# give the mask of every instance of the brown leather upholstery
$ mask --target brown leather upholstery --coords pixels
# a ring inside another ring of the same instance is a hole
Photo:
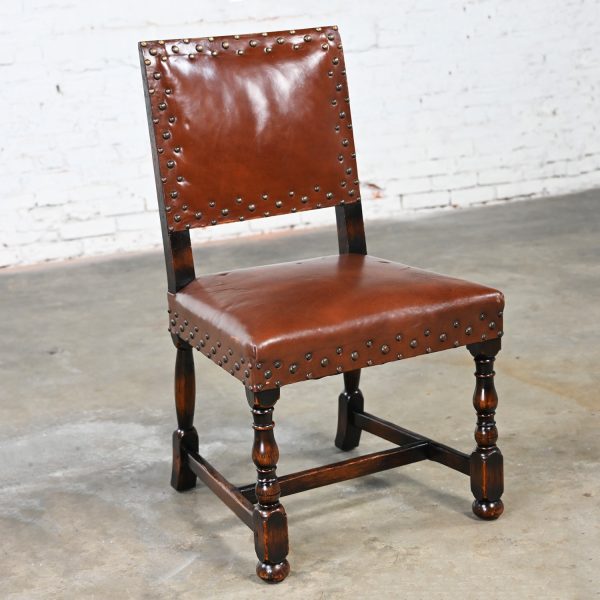
[[[178,292],[169,294],[170,331],[191,344],[256,391],[502,336],[503,298],[499,291],[364,255],[363,233],[353,229],[351,235],[363,243],[344,249],[354,254],[248,269],[194,278],[190,252],[174,252],[173,239],[189,228],[343,204],[360,203],[344,58],[337,26],[304,30],[140,43],[167,259],[180,274],[181,284],[170,286]],[[349,228],[362,227],[361,211]]]
[[[199,277],[176,294],[169,294],[171,332],[186,340],[255,391],[468,344],[501,336],[504,301],[501,293],[493,289],[369,256],[346,254],[296,262],[251,268]]]
[[[152,115],[152,134],[156,152],[158,172],[157,186],[164,210],[162,215],[170,231],[318,208],[357,201],[360,196],[344,61],[339,34],[336,26],[302,30],[222,37],[141,42],[140,49],[145,71],[145,82]]]

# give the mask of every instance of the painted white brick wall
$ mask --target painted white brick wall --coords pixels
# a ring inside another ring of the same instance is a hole
[[[422,209],[467,205],[507,199],[565,193],[600,186],[600,41],[600,3],[596,0],[449,0],[373,0],[367,2],[309,0],[269,2],[265,0],[172,3],[163,0],[83,2],[68,0],[0,0],[0,75],[2,82],[0,118],[0,266],[143,248],[161,244],[136,46],[137,40],[296,28],[337,23],[344,39],[366,217],[398,216]],[[206,229],[196,236],[196,240],[334,221],[333,211],[316,211]]]

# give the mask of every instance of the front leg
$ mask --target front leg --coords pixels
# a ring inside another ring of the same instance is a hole
[[[195,379],[193,353],[192,347],[173,334],[172,338],[177,350],[175,369],[175,400],[178,426],[173,435],[173,457],[171,483],[172,487],[178,491],[184,491],[195,487],[197,477],[190,469],[185,460],[185,448],[198,453],[199,444],[198,435],[193,423],[195,404]]]
[[[276,473],[276,468],[279,457],[279,451],[274,437],[272,416],[275,404],[279,398],[279,388],[255,393],[247,389],[247,399],[253,415],[254,440],[252,458],[257,470],[256,496],[258,501],[254,509],[254,533],[256,554],[259,560],[256,570],[257,575],[266,582],[276,583],[282,581],[289,573],[290,567],[286,557],[289,551],[288,542],[287,517],[284,509],[279,500],[281,490]]]
[[[473,398],[473,404],[477,413],[477,426],[475,432],[475,438],[477,445],[470,458],[471,466],[471,489],[475,497],[472,507],[474,514],[483,519],[490,520],[496,519],[502,514],[504,507],[501,498],[504,489],[503,478],[503,457],[496,444],[498,433],[495,421],[495,413],[498,402],[498,398],[494,384],[494,372],[493,368],[495,357],[500,349],[500,338],[485,342],[469,345],[468,349],[475,359],[476,369],[476,387]]]

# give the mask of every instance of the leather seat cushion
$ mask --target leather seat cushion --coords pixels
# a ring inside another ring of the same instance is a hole
[[[477,342],[502,336],[503,295],[495,289],[377,258],[355,254],[345,254],[251,268],[201,276],[175,294],[169,294],[170,331],[188,342],[255,391],[277,387],[302,380],[316,378]]]

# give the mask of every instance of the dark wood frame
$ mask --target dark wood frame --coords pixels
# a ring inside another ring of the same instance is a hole
[[[252,458],[257,470],[257,482],[236,487],[228,481],[198,453],[198,435],[193,425],[195,397],[195,379],[192,347],[176,336],[172,336],[177,350],[175,373],[175,393],[178,427],[173,436],[172,486],[180,492],[194,487],[198,477],[254,532],[256,553],[259,560],[256,571],[261,579],[271,582],[280,582],[289,574],[287,518],[280,497],[424,460],[437,462],[469,476],[474,497],[473,512],[482,519],[495,519],[503,513],[503,457],[496,444],[497,432],[494,416],[498,400],[494,385],[493,362],[501,346],[499,338],[467,346],[476,363],[476,385],[473,402],[477,414],[476,449],[469,455],[379,418],[364,411],[364,399],[359,387],[360,369],[344,373],[344,390],[339,397],[338,423],[335,445],[344,451],[358,447],[362,430],[395,444],[395,448],[279,477],[276,472],[279,453],[274,434],[273,411],[280,394],[279,389],[256,392],[245,390],[253,417],[254,439]],[[168,232],[163,220],[163,227],[169,291],[175,293],[195,278],[189,232]],[[340,253],[367,254],[361,203],[335,207]]]

